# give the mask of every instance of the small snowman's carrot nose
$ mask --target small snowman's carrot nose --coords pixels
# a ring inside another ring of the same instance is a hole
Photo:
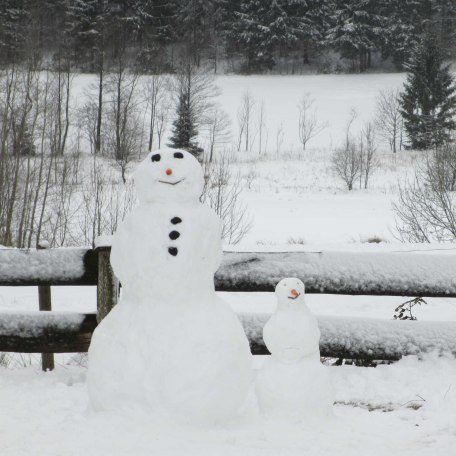
[[[296,297],[300,296],[300,294],[296,289],[292,289],[291,292],[292,296]]]
[[[172,169],[168,169],[170,168],[166,169],[166,171],[165,171],[168,176],[171,175],[172,175],[173,172]]]

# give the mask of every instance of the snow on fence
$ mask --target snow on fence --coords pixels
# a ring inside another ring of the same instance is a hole
[[[449,353],[456,354],[456,322],[435,322],[384,320],[373,319],[320,316],[318,321],[321,332],[320,350],[322,356],[355,359],[373,359],[396,360],[406,355],[417,355],[428,352]],[[88,350],[92,333],[97,325],[95,313],[83,314],[67,312],[8,312],[0,315],[0,351],[39,352],[83,352]],[[239,317],[249,340],[253,354],[269,354],[262,339],[262,329],[270,315],[266,313],[260,314],[240,313]]]
[[[283,277],[294,276],[301,278],[306,283],[306,293],[318,293],[446,297],[456,297],[456,254],[439,254],[423,252],[359,252],[328,252],[241,253],[235,252],[225,253],[222,264],[215,277],[216,289],[220,291],[272,291],[276,283]],[[116,302],[118,288],[109,263],[109,247],[101,247],[95,250],[79,249],[20,250],[16,249],[0,249],[0,286],[97,285],[97,314],[86,314],[43,312],[0,312],[0,351],[33,352],[49,353],[87,351],[95,326],[109,311]],[[434,351],[456,353],[456,323],[446,322],[397,321],[332,317],[318,317],[322,335],[320,348],[323,356],[364,359],[397,359],[405,355]],[[239,314],[254,354],[267,354],[262,338],[262,327],[268,318],[268,314]]]
[[[228,252],[224,254],[222,264],[215,276],[216,289],[220,291],[273,291],[275,284],[283,278],[293,276],[301,278],[306,283],[306,293],[443,297],[456,297],[456,253],[442,254],[424,252],[338,252],[324,251],[318,252],[248,253]],[[41,250],[32,250],[4,249],[0,250],[0,285],[98,285],[99,252],[107,253],[109,258],[109,247],[94,250],[77,248]]]
[[[0,249],[0,286],[57,285],[97,285],[97,252],[84,248],[60,248],[58,249],[29,249]]]
[[[423,252],[339,252],[323,251],[318,252],[250,253],[225,253],[222,265],[216,275],[216,288],[225,291],[272,291],[277,283],[284,277],[297,277],[304,281],[307,293],[344,294],[355,295],[422,296],[433,297],[456,297],[456,254],[439,254]]]
[[[320,348],[321,356],[353,359],[382,360],[397,360],[406,355],[417,355],[430,352],[447,353],[456,354],[456,322],[435,322],[386,320],[367,318],[318,316],[318,322],[321,333]],[[253,314],[241,313],[238,314],[251,345],[252,353],[257,354],[268,354],[262,336],[262,328],[271,315],[264,313]]]

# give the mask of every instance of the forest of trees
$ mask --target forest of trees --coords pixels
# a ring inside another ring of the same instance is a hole
[[[145,73],[160,72],[173,72],[183,59],[195,65],[209,65],[215,72],[230,71],[247,73],[280,72],[302,72],[306,65],[313,65],[317,71],[326,72],[348,71],[362,72],[373,66],[387,62],[400,70],[410,56],[410,51],[424,32],[432,32],[437,38],[445,58],[454,58],[456,51],[456,2],[451,0],[98,0],[2,0],[0,12],[0,65],[32,60],[51,68],[69,66],[72,70],[98,73],[102,67],[108,70],[122,59],[123,65]]]

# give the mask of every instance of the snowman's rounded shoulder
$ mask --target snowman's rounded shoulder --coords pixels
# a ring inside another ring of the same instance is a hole
[[[302,323],[303,321],[314,322],[315,316],[309,312],[301,309],[295,308],[297,309],[292,309],[280,310],[276,311],[271,317],[269,321],[278,323],[282,323],[298,322]]]
[[[219,217],[215,212],[213,209],[206,205],[201,203],[200,203],[188,208],[189,213],[193,214],[195,216],[200,217],[205,220],[213,222],[218,224],[222,222],[221,221]]]
[[[198,220],[211,221],[215,223],[221,223],[220,219],[214,211],[209,207],[201,203],[197,202],[190,204],[185,204],[177,201],[165,204],[160,202],[150,203],[144,203],[140,204],[136,207],[127,215],[122,223],[124,225],[130,225],[137,222],[159,224],[168,222],[172,219],[177,218],[185,221],[184,217]]]

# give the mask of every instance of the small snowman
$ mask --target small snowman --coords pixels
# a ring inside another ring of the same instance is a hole
[[[255,387],[260,408],[264,415],[273,418],[278,417],[297,422],[318,422],[332,416],[333,390],[329,375],[328,368],[321,364],[319,348],[320,331],[315,317],[305,304],[305,288],[303,282],[296,278],[285,278],[278,283],[275,290],[278,302],[276,311],[265,325],[263,331],[263,339],[271,355],[265,362],[257,375]]]
[[[240,322],[227,303],[215,294],[214,275],[221,261],[221,221],[212,209],[199,202],[205,180],[202,169],[196,158],[184,150],[164,149],[151,152],[138,167],[133,177],[138,195],[139,204],[119,226],[113,238],[111,254],[111,266],[122,284],[121,300],[94,331],[89,351],[88,388],[91,405],[96,410],[143,408],[174,420],[216,422],[233,417],[243,404],[249,389],[252,376],[252,358],[248,342]]]

